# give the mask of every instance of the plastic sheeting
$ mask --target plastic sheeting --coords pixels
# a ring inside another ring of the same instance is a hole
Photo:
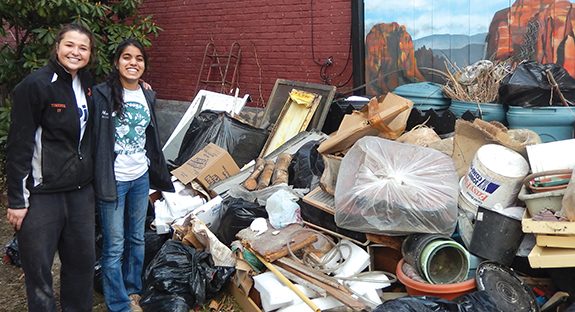
[[[437,233],[449,236],[455,229],[457,218],[458,177],[452,158],[434,149],[393,141],[371,136],[359,139],[342,160],[338,176],[335,194],[335,221],[338,226],[351,230],[383,235],[404,235],[412,233]]]
[[[182,141],[178,155],[176,159],[171,161],[177,167],[182,165],[193,156],[207,145],[213,143],[224,149],[229,153],[240,168],[253,159],[257,158],[261,151],[269,135],[269,131],[257,128],[233,118],[228,114],[224,112],[220,112],[204,110],[191,123]]]
[[[215,297],[235,272],[235,268],[231,267],[214,266],[210,253],[205,251],[201,252],[179,241],[170,239],[163,246],[146,269],[143,283],[144,289],[140,303],[141,307],[146,311],[164,312],[188,312],[203,305],[207,300]]]
[[[560,99],[559,95],[555,92],[547,76],[546,70],[549,70],[553,76],[561,92],[569,105],[575,105],[575,78],[571,77],[567,71],[560,64],[541,64],[533,61],[529,61],[518,64],[512,73],[502,79],[499,89],[500,102],[507,105],[527,107],[558,106],[564,106]]]

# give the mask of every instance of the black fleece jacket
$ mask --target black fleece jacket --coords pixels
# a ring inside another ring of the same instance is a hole
[[[30,74],[15,87],[11,112],[11,122],[7,145],[6,171],[8,182],[8,192],[9,206],[14,209],[27,208],[29,194],[40,193],[53,193],[78,189],[87,186],[92,180],[93,176],[91,118],[89,118],[83,138],[80,143],[80,128],[78,108],[72,86],[72,76],[56,62],[51,60],[47,65]],[[93,104],[91,96],[91,89],[95,83],[90,73],[82,68],[77,74],[80,79],[87,101],[89,114],[93,113]]]
[[[113,114],[113,110],[110,87],[105,82],[98,85],[94,88],[94,103],[95,108],[94,121],[94,140],[95,144],[94,151],[95,171],[94,186],[96,197],[103,201],[113,201],[117,199],[117,193],[114,170],[114,163],[116,155],[114,151],[115,139],[115,124]],[[155,112],[156,100],[154,91],[144,89],[142,85],[139,85],[142,89],[150,111],[151,122],[146,129],[146,145],[145,143],[146,155],[150,161],[148,169],[151,189],[162,191],[174,191],[173,185],[171,181],[171,175],[167,167],[163,153],[161,149],[160,144]]]

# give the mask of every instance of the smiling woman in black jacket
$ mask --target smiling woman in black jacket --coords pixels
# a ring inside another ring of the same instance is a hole
[[[144,236],[145,221],[150,187],[159,190],[174,190],[159,143],[155,112],[155,92],[143,88],[140,79],[145,70],[147,58],[144,48],[140,42],[134,39],[126,39],[118,46],[114,59],[114,68],[107,81],[95,87],[94,94],[95,110],[94,123],[95,145],[95,183],[96,201],[102,223],[102,281],[106,304],[109,312],[140,311],[139,302],[142,285],[141,278],[145,251]]]
[[[92,185],[93,176],[91,119],[92,107],[91,89],[95,82],[85,68],[93,54],[94,38],[87,28],[79,24],[68,24],[58,31],[55,48],[48,64],[29,75],[15,87],[11,115],[11,122],[7,145],[6,171],[7,175],[9,207],[7,217],[16,232],[19,248],[19,254],[25,277],[29,311],[57,311],[52,284],[52,264],[57,250],[62,264],[61,275],[60,303],[63,311],[92,311],[93,281],[95,257],[94,236],[95,229],[94,192]]]

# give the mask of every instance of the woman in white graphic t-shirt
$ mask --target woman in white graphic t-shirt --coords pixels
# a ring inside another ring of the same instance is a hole
[[[134,39],[126,39],[119,45],[114,58],[114,69],[106,81],[94,88],[95,175],[94,184],[103,240],[102,255],[102,283],[107,307],[109,312],[142,311],[139,302],[142,286],[141,280],[145,250],[144,231],[150,189],[173,191],[169,173],[160,147],[155,114],[155,92],[143,88],[140,80],[146,68],[147,55],[141,43]]]

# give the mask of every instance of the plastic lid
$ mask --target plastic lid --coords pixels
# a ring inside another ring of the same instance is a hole
[[[505,146],[496,144],[487,144],[480,147],[477,151],[475,156],[481,163],[484,166],[488,169],[502,176],[514,178],[523,178],[529,173],[529,165],[523,156],[517,152]]]
[[[442,91],[439,84],[434,83],[430,82],[422,82],[420,83],[416,83],[406,84],[396,87],[393,91],[393,93],[402,96],[412,96],[433,99],[449,99],[444,98]]]
[[[485,291],[492,297],[498,308],[502,311],[526,311],[539,312],[540,308],[531,289],[517,274],[507,267],[500,264],[494,261],[484,261],[479,264],[477,268],[475,280],[477,289]]]

